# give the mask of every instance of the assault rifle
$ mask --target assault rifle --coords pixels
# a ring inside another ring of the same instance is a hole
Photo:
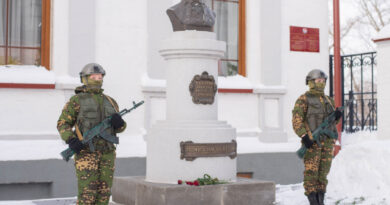
[[[109,133],[107,129],[111,127],[111,120],[112,116],[110,116],[106,118],[100,123],[84,133],[83,134],[82,138],[81,143],[85,145],[88,144],[91,151],[92,151],[96,150],[92,142],[92,139],[99,136],[104,139],[110,142],[115,144],[119,144],[119,138],[110,134]],[[68,148],[67,149],[61,152],[61,156],[65,161],[69,161],[69,160],[75,153],[72,149]],[[133,107],[129,109],[124,109],[118,113],[121,117],[122,116],[130,112],[138,107],[144,103],[144,101],[137,103],[136,104],[133,100]]]
[[[328,128],[333,125],[334,125],[336,121],[336,117],[335,114],[337,110],[343,112],[346,106],[347,108],[351,102],[352,101],[348,101],[346,105],[336,108],[337,109],[328,115],[325,119],[319,126],[319,127],[312,132],[313,140],[314,141],[316,142],[319,147],[321,147],[320,137],[321,135],[325,135],[333,139],[338,139],[338,133],[330,130]],[[307,150],[307,148],[302,144],[301,148],[296,152],[299,158],[303,158]]]

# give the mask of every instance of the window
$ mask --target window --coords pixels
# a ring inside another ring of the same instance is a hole
[[[245,0],[208,0],[207,3],[210,8],[216,13],[216,22],[214,26],[214,32],[216,32],[218,40],[224,40],[227,44],[227,49],[224,57],[221,59],[219,69],[219,76],[227,76],[239,74],[244,76],[246,75],[245,68]]]
[[[50,61],[49,62],[50,42],[50,0],[0,0],[0,65],[8,65],[12,64],[17,65],[32,65],[43,66],[49,69]]]

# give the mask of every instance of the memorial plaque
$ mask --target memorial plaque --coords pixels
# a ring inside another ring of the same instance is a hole
[[[192,97],[192,101],[196,104],[213,104],[214,102],[215,95],[217,91],[217,86],[215,82],[214,78],[212,75],[208,75],[206,71],[201,74],[203,75],[196,75],[191,82],[189,88]]]
[[[234,159],[237,155],[237,144],[235,140],[231,140],[233,141],[229,143],[194,143],[191,141],[182,142],[180,143],[181,153],[180,159],[185,159],[188,161],[192,161],[199,157],[224,157],[228,156],[232,159]]]
[[[317,28],[300,27],[290,26],[290,49],[291,51],[312,52],[320,52],[320,44],[319,29]]]

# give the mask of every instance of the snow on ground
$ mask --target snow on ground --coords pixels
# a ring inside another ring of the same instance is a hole
[[[361,132],[354,134],[343,134],[342,149],[333,161],[332,167],[328,177],[328,192],[326,196],[325,204],[348,205],[360,204],[363,205],[390,205],[390,140],[382,141],[376,139],[376,133]],[[307,200],[304,194],[303,184],[295,184],[291,185],[277,185],[276,205],[303,205],[308,204]]]

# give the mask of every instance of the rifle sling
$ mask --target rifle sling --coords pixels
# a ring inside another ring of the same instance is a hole
[[[332,107],[334,111],[335,109],[335,108],[330,100],[329,100],[328,96],[325,95],[325,98]]]
[[[75,128],[76,134],[79,140],[82,141],[83,140],[83,136],[80,131],[78,126],[76,123]]]
[[[114,104],[112,100],[109,96],[105,95],[104,95],[108,100],[114,108],[116,112],[119,112],[119,107],[115,104]]]

